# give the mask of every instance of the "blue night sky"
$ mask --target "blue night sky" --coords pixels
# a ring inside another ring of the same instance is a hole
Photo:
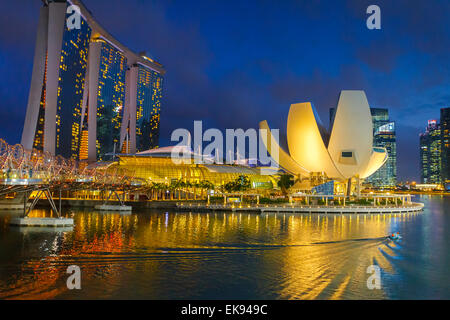
[[[323,123],[328,124],[328,108],[336,106],[340,89],[365,89],[370,106],[389,108],[390,116],[397,124],[398,176],[400,180],[419,179],[419,161],[418,134],[425,128],[427,119],[439,119],[439,109],[450,105],[450,1],[372,0],[327,1],[205,0],[118,1],[106,0],[83,0],[86,5],[101,24],[120,41],[135,51],[145,51],[167,68],[161,118],[161,146],[170,145],[170,133],[177,128],[192,128],[194,120],[204,120],[204,128],[257,128],[259,121],[266,119],[272,127],[284,132],[290,103],[312,101],[318,110]],[[2,1],[0,5],[0,65],[2,76],[0,80],[0,136],[11,144],[20,142],[31,76],[36,27],[41,0]],[[382,30],[368,30],[366,26],[366,7],[375,3],[381,7]]]

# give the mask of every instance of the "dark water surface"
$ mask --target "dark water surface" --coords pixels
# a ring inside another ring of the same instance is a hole
[[[113,213],[102,213],[86,210],[65,212],[66,216],[74,216],[76,226],[67,229],[29,228],[23,229],[7,225],[12,213],[0,212],[0,299],[278,299],[450,299],[450,197],[438,197],[420,196],[415,201],[425,202],[425,211],[414,214],[357,215],[277,214],[182,213],[155,211],[139,212],[128,215]],[[68,290],[66,286],[68,265],[78,265],[82,271],[81,290]],[[381,289],[368,290],[367,285],[367,267],[374,264],[381,268]],[[384,236],[398,230],[404,238],[397,242],[388,241]],[[50,215],[48,211],[33,210],[32,216]]]

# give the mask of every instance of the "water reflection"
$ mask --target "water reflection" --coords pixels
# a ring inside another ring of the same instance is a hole
[[[75,225],[72,229],[21,229],[8,226],[10,214],[0,215],[0,298],[15,299],[81,298],[85,299],[118,298],[179,299],[183,298],[226,299],[376,299],[402,296],[392,291],[392,286],[406,274],[399,269],[398,261],[405,260],[403,242],[393,243],[384,237],[392,231],[404,231],[423,224],[430,214],[340,215],[319,215],[200,213],[146,212],[123,215],[119,213],[103,213],[85,210],[65,213],[74,217]],[[384,283],[382,290],[368,290],[366,284],[368,276],[365,269],[373,263],[382,267]],[[66,290],[67,265],[78,264],[82,271],[82,290]],[[42,217],[50,213],[43,210],[33,210],[32,215]]]

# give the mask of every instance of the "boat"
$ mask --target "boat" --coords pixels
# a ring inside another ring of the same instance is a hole
[[[393,233],[387,237],[391,240],[400,240],[401,238],[401,236],[399,232],[395,232],[397,233]]]

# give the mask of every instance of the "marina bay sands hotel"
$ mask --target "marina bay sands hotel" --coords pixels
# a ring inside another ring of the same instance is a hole
[[[108,33],[95,19],[80,0],[56,1],[43,1],[38,24],[31,83],[23,132],[21,142],[25,149],[33,148],[68,158],[93,161],[106,160],[111,153],[132,153],[158,147],[159,129],[164,70],[162,65],[142,53],[136,54]],[[70,17],[78,12],[72,10],[76,5],[79,9],[79,25],[70,25]]]

